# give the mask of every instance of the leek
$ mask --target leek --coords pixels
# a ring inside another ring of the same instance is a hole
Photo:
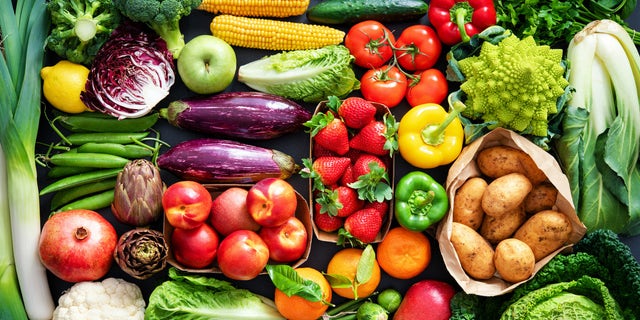
[[[573,200],[579,217],[589,230],[610,229],[619,234],[634,235],[640,234],[640,197],[634,196],[640,189],[640,166],[639,162],[640,146],[637,142],[640,138],[640,55],[631,38],[621,25],[611,20],[598,20],[589,24],[572,38],[567,51],[567,59],[570,63],[569,82],[574,92],[565,111],[562,136],[557,142],[556,149],[571,186]]]
[[[4,89],[0,97],[0,142],[5,156],[6,184],[7,188],[3,190],[6,194],[11,228],[3,228],[0,232],[11,234],[15,265],[23,305],[29,319],[51,319],[54,305],[47,279],[46,270],[39,260],[38,247],[40,223],[39,196],[35,163],[35,147],[40,115],[40,103],[41,81],[39,72],[42,67],[44,52],[44,45],[48,30],[49,22],[45,0],[27,0],[17,1],[15,10],[11,0],[0,0],[0,28],[4,50],[0,58],[0,88]],[[20,295],[7,291],[2,288],[0,303],[5,308],[7,303],[16,303]],[[13,319],[25,318],[17,313],[9,317]],[[2,212],[2,221],[7,221],[6,212]],[[2,255],[12,254],[3,250]]]

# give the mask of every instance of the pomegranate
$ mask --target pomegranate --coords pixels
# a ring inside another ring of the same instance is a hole
[[[95,211],[82,209],[75,209],[54,214],[46,221],[42,229],[39,244],[39,254],[43,265],[57,277],[68,282],[93,281],[104,277],[110,269],[113,262],[113,253],[118,240],[117,232],[111,223]]]

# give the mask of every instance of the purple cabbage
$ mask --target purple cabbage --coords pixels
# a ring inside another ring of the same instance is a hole
[[[175,68],[172,54],[168,51],[166,43],[154,32],[143,25],[127,21],[113,31],[109,39],[99,50],[91,67],[85,87],[85,91],[81,92],[81,99],[87,107],[93,110],[112,115],[120,119],[141,117],[147,114],[163,99],[169,94],[169,90],[175,81]]]

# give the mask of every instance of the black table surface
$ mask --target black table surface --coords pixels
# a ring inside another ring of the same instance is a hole
[[[456,283],[446,269],[434,237],[429,234],[432,246],[432,259],[427,269],[421,274],[409,280],[397,280],[384,274],[378,289],[394,288],[404,293],[412,283],[422,279],[434,279],[446,281],[457,287]],[[309,135],[303,131],[266,141],[245,141],[255,145],[277,149],[288,153],[298,161],[309,156]],[[340,248],[334,243],[320,241],[313,235],[312,246],[309,258],[303,265],[325,271],[329,260]],[[210,34],[209,24],[214,15],[203,11],[196,10],[188,17],[181,20],[181,27],[187,41],[198,35]],[[106,277],[117,277],[138,284],[147,298],[155,287],[166,280],[166,270],[151,278],[143,281],[134,279],[122,271],[115,263]],[[204,136],[202,135],[173,127],[161,118],[155,127],[161,133],[161,139],[173,146],[181,141]],[[234,281],[235,285],[272,298],[274,287],[267,275],[261,275],[251,281]],[[277,52],[235,47],[238,66]],[[182,84],[178,76],[169,96],[159,103],[158,108],[165,106],[171,101],[195,95]],[[61,280],[49,273],[49,285],[55,300],[73,284]],[[304,196],[309,199],[309,182],[297,174],[287,180]],[[385,23],[397,37],[404,28],[414,24],[429,24],[425,15],[419,20],[396,23]],[[395,177],[396,181],[406,173],[416,169],[407,163],[397,154],[395,164]],[[56,138],[43,117],[38,138],[39,141],[51,141]],[[108,208],[100,211],[106,218],[112,222],[119,235],[132,228],[116,221]],[[640,235],[623,239],[631,248],[636,258],[640,260]],[[444,184],[449,166],[444,166],[425,171]],[[42,196],[41,201],[41,210],[43,224],[48,214],[50,196]],[[400,105],[391,109],[397,120],[410,108],[404,100]],[[252,91],[249,87],[235,80],[225,91]],[[637,9],[628,20],[632,27],[640,30],[640,13]],[[51,182],[44,177],[46,170],[39,168],[39,182],[41,187]],[[163,179],[169,185],[178,179],[167,172],[163,172]],[[437,67],[444,71],[444,54],[448,48],[444,46],[442,56]],[[288,20],[308,23],[307,18],[303,15]],[[49,53],[45,64],[51,64],[58,58]],[[315,104],[300,104],[312,112],[315,108]],[[365,70],[356,67],[356,75],[361,76]],[[335,27],[348,32],[349,26],[344,25]],[[162,230],[161,222],[151,226],[158,230]],[[219,274],[213,274],[219,279],[230,280]],[[359,90],[351,95],[360,95]],[[336,296],[334,303],[341,300]],[[320,1],[312,0],[311,5]]]

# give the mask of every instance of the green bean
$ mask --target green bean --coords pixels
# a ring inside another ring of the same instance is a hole
[[[96,210],[104,208],[109,206],[113,202],[114,196],[114,190],[109,190],[85,197],[68,204],[62,207],[55,212],[59,212],[77,209]]]
[[[122,133],[118,132],[100,133],[90,132],[92,133],[75,133],[68,135],[65,137],[68,142],[73,145],[81,145],[89,142],[108,143],[112,143],[127,144],[132,142],[136,140],[140,140],[146,137],[150,134],[150,131],[146,131],[144,132],[132,132]]]
[[[50,209],[53,210],[63,206],[73,201],[93,193],[114,189],[116,182],[117,178],[109,178],[111,179],[106,179],[93,183],[78,186],[59,191],[60,192],[55,193],[51,200]]]
[[[94,168],[87,167],[67,166],[52,166],[47,173],[47,177],[52,178],[60,178],[77,174],[94,170]]]
[[[49,193],[58,191],[85,184],[92,183],[108,178],[116,177],[118,173],[123,169],[121,168],[112,168],[110,169],[101,169],[65,177],[54,182],[45,187],[40,191],[40,195],[44,195]]]
[[[119,120],[115,117],[97,112],[85,112],[80,114],[68,115],[61,115],[54,118],[54,121],[58,121],[63,127],[73,132],[120,132],[122,133],[146,131],[156,123],[160,115],[156,112],[137,118],[128,118]]]
[[[57,166],[74,166],[81,167],[104,168],[123,168],[130,160],[119,156],[101,153],[70,153],[66,152],[53,155],[49,158],[49,162]]]
[[[154,152],[151,147],[146,147],[141,145],[133,144],[102,143],[90,142],[82,145],[77,148],[78,152],[83,153],[102,153],[114,155],[130,159],[146,158],[152,156]]]

